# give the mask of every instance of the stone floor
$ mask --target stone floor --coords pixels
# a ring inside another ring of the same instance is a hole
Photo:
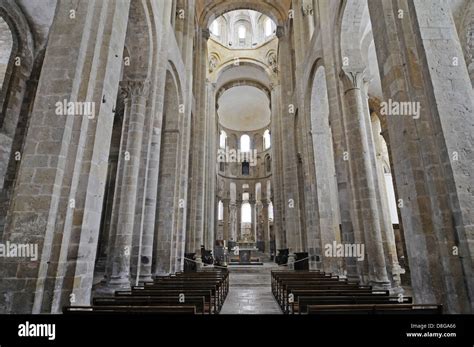
[[[263,266],[233,266],[229,267],[230,275],[230,289],[220,314],[282,314],[280,309],[271,292],[271,281],[270,272],[277,267],[275,264],[265,262]]]

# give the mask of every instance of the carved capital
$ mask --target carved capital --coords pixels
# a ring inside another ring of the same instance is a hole
[[[145,98],[149,96],[150,88],[150,84],[149,80],[139,81],[141,80],[136,80],[132,81],[125,81],[121,83],[121,91],[124,95],[124,99],[126,99],[138,97],[143,97]]]
[[[280,25],[278,26],[277,27],[276,32],[276,36],[279,38],[283,37],[285,34],[285,27]]]
[[[349,91],[353,89],[361,89],[364,87],[365,69],[359,69],[349,70],[341,69],[339,76],[344,86],[344,88],[345,92]]]
[[[210,30],[208,29],[202,29],[201,32],[202,37],[206,40],[208,40],[210,37]]]

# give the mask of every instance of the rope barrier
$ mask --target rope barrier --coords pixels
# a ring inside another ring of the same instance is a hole
[[[293,262],[285,264],[279,264],[279,266],[286,266],[293,265],[302,261],[304,261],[309,259],[312,258],[308,256],[308,257],[303,258]],[[185,260],[196,263],[197,264],[203,264],[205,263],[199,262],[196,261],[196,260],[184,257],[184,261]],[[225,266],[221,266],[213,264],[213,267],[227,269],[229,268]],[[210,264],[205,264],[208,265]]]

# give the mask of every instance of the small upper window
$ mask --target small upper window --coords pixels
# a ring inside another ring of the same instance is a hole
[[[273,221],[274,217],[273,205],[271,201],[268,206],[268,217],[269,221]]]
[[[219,221],[223,221],[224,217],[224,209],[223,202],[221,201],[219,201],[218,206],[218,219]]]
[[[213,22],[210,29],[211,33],[215,36],[220,36],[220,28],[219,24],[216,19],[216,21]]]
[[[241,223],[250,223],[252,222],[252,218],[251,205],[248,203],[243,203],[241,209]]]
[[[267,18],[265,22],[265,36],[268,37],[272,35],[273,33],[272,20],[269,18]]]
[[[271,146],[271,138],[269,130],[266,130],[263,136],[264,148],[266,150],[270,148]]]
[[[250,137],[247,135],[242,135],[241,137],[240,144],[240,148],[241,152],[250,152]]]
[[[225,149],[226,148],[227,140],[227,135],[225,131],[221,131],[220,135],[219,144],[220,142],[220,147],[221,149]]]
[[[239,26],[238,31],[238,36],[240,40],[244,40],[246,37],[246,27],[244,25],[240,25],[242,26]]]

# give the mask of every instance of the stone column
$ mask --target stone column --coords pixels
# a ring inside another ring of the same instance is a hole
[[[230,208],[230,200],[228,199],[222,199],[223,207],[223,240],[227,242],[228,242],[230,235],[229,237],[230,218],[229,210]]]
[[[124,152],[120,155],[124,156],[123,177],[121,195],[121,204],[116,207],[119,209],[115,243],[112,254],[113,260],[112,271],[108,286],[112,288],[130,288],[130,262],[137,193],[138,173],[140,166],[140,159],[143,136],[146,104],[149,91],[149,81],[126,81],[125,86],[128,95],[125,102],[130,104],[127,108],[130,112],[129,116],[129,126],[127,135],[127,145]]]
[[[395,245],[395,240],[393,228],[391,221],[385,184],[385,178],[383,173],[383,169],[379,164],[377,157],[377,149],[373,130],[369,105],[369,98],[368,91],[372,76],[366,76],[363,81],[363,87],[361,90],[362,94],[366,128],[366,135],[369,147],[369,155],[371,159],[376,195],[376,202],[378,207],[380,224],[382,239],[384,247],[384,252],[387,274],[392,286],[392,291],[397,293],[401,292],[398,261]]]
[[[345,153],[347,149],[345,133],[347,132],[344,126],[342,114],[344,114],[340,100],[342,100],[342,92],[340,87],[339,70],[340,62],[334,53],[341,48],[335,47],[334,32],[331,21],[320,21],[319,18],[328,18],[332,16],[332,8],[329,1],[314,1],[315,7],[319,17],[316,26],[320,28],[325,66],[329,108],[329,121],[331,125],[336,176],[341,225],[341,235],[343,243],[354,243],[354,225],[351,217],[350,198],[350,184],[348,166],[345,160]],[[353,258],[346,258],[344,264],[347,277],[352,280],[358,280],[357,261]]]
[[[474,220],[472,192],[473,184],[474,155],[472,151],[474,119],[474,95],[449,4],[445,1],[435,0],[428,2],[417,0],[401,2],[395,6],[391,0],[368,0],[385,102],[405,102],[414,107],[419,107],[419,113],[397,116],[388,111],[387,119],[398,197],[403,204],[401,211],[409,260],[415,303],[441,303],[448,313],[471,313],[474,309],[474,283],[472,269],[474,246],[472,239]],[[399,19],[400,10],[403,14],[403,20]]]
[[[386,288],[391,285],[387,275],[377,200],[376,192],[375,179],[373,175],[372,164],[366,126],[366,117],[364,110],[361,87],[363,89],[363,71],[342,71],[341,76],[345,92],[344,99],[347,106],[347,111],[345,115],[345,121],[346,129],[351,129],[347,135],[349,155],[348,162],[352,178],[353,192],[352,205],[354,216],[358,222],[356,226],[356,242],[364,244],[367,257],[364,261],[364,268],[368,268],[367,279],[363,279],[375,287]]]
[[[23,258],[0,258],[0,291],[9,295],[0,295],[0,313],[59,313],[63,305],[69,305],[73,293],[76,305],[90,305],[94,266],[98,240],[113,121],[113,105],[117,95],[130,1],[110,2],[79,2],[65,0],[58,3],[51,28],[35,100],[29,120],[29,124],[8,216],[2,241],[21,244],[30,243],[38,247],[37,259]],[[54,105],[64,100],[90,103],[95,106],[95,115],[78,114],[70,116],[63,112],[56,114]],[[72,21],[69,15],[72,7],[76,12],[76,19]],[[59,75],[70,78],[50,78]]]
[[[231,239],[235,242],[237,239],[237,234],[238,236],[237,229],[238,222],[237,220],[238,216],[237,215],[237,206],[235,201],[231,201],[229,205],[229,214],[230,214],[229,218],[229,222],[230,230],[229,239]]]
[[[373,131],[374,147],[376,158],[376,172],[378,183],[380,199],[380,205],[382,210],[384,222],[382,226],[385,234],[385,240],[386,244],[385,253],[389,272],[391,276],[392,286],[400,290],[401,281],[400,274],[401,269],[398,260],[398,256],[395,241],[395,237],[391,217],[384,171],[383,167],[384,161],[384,155],[383,138],[380,134],[381,130],[379,123],[377,127],[372,127]],[[373,125],[376,125],[372,122]]]
[[[249,201],[251,208],[251,228],[255,242],[257,242],[258,241],[257,236],[257,223],[258,217],[256,213],[257,212],[256,205],[256,200],[249,200]]]
[[[193,116],[192,150],[192,165],[191,169],[192,181],[190,186],[189,203],[189,223],[188,227],[189,231],[186,243],[187,253],[196,253],[196,260],[199,264],[202,260],[200,256],[204,237],[204,217],[206,190],[205,170],[206,147],[207,149],[205,133],[207,116],[206,112],[207,96],[206,79],[208,63],[208,52],[207,41],[210,36],[209,30],[205,29],[201,29],[198,34],[196,40],[194,79],[194,84],[193,88],[196,92],[195,98],[196,102],[195,106],[196,112]]]
[[[239,241],[241,237],[241,231],[242,223],[241,225],[242,206],[242,202],[241,200],[237,200],[236,203],[236,208],[237,214],[236,212],[237,217],[236,224],[236,239],[233,241]]]
[[[271,238],[269,224],[269,201],[267,200],[263,200],[262,203],[262,225],[263,231],[262,231],[265,248],[265,252],[269,254],[270,256],[270,244]]]
[[[279,89],[280,93],[280,104],[281,114],[279,121],[281,141],[282,157],[281,163],[282,167],[283,186],[279,186],[283,191],[283,211],[285,215],[284,223],[284,227],[286,231],[286,245],[290,253],[289,261],[291,262],[294,258],[293,253],[301,251],[303,246],[301,243],[302,239],[301,235],[300,214],[300,202],[298,184],[298,160],[296,151],[294,131],[296,111],[295,106],[291,97],[288,96],[292,94],[292,74],[289,68],[292,66],[291,59],[291,55],[292,46],[291,39],[288,33],[288,28],[282,27],[278,27],[277,34],[280,40],[280,49],[279,62],[282,69],[280,77],[282,85]]]
[[[278,187],[280,188],[273,191],[274,211],[274,228],[276,249],[281,249],[286,247],[286,241],[283,222],[283,217],[285,210],[283,202],[283,192],[281,155],[282,151],[281,132],[281,124],[280,120],[281,116],[280,104],[281,86],[273,86],[271,93],[271,99],[272,121],[271,125],[272,143],[271,151],[272,155],[272,187]]]

